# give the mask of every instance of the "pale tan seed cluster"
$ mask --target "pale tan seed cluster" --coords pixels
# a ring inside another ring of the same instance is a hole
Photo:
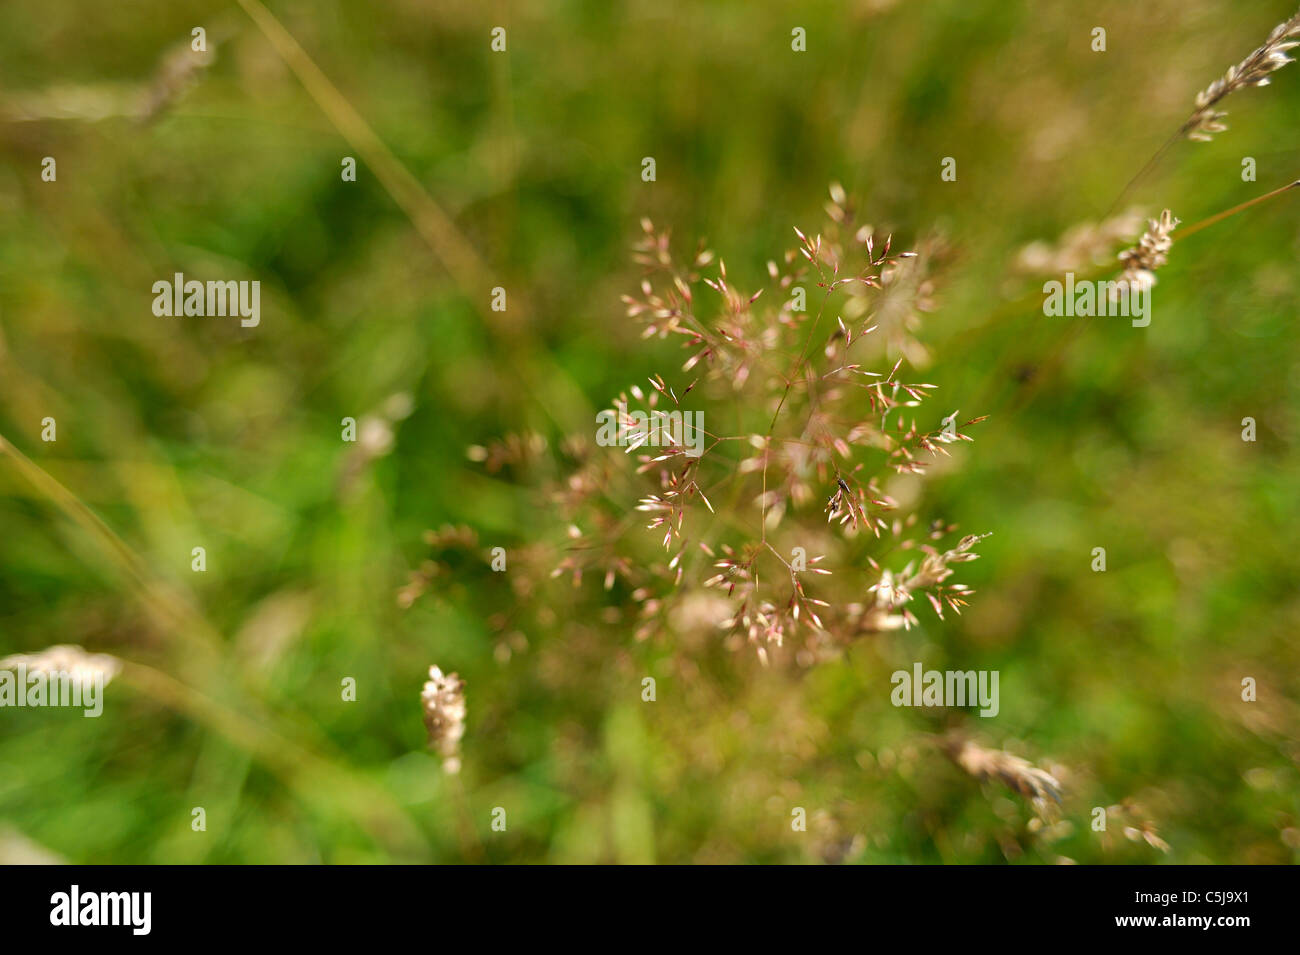
[[[968,739],[950,738],[944,742],[944,749],[956,765],[972,776],[982,781],[996,779],[1031,802],[1040,810],[1045,808],[1049,799],[1058,804],[1061,800],[1061,784],[1053,775],[1023,759],[1003,750],[987,749]]]
[[[1130,210],[1098,223],[1082,223],[1069,229],[1054,244],[1043,241],[1035,241],[1023,247],[1016,257],[1015,268],[1018,273],[1031,275],[1058,276],[1068,272],[1083,273],[1113,260],[1114,250],[1119,244],[1128,240],[1141,226],[1143,219],[1138,210]]]
[[[78,682],[91,682],[98,676],[106,686],[121,670],[121,661],[111,655],[89,653],[80,647],[71,645],[55,645],[33,654],[14,654],[0,659],[0,669],[15,669],[22,665],[28,672],[65,673]]]
[[[973,591],[964,584],[953,584],[946,587],[941,586],[955,571],[948,565],[976,560],[979,556],[970,549],[988,534],[982,535],[967,535],[952,548],[943,552],[931,547],[923,548],[925,555],[918,568],[911,562],[898,574],[883,570],[879,581],[868,590],[876,594],[876,609],[882,612],[901,609],[918,593],[924,592],[937,615],[942,619],[945,604],[959,614]],[[899,626],[909,628],[918,622],[908,609],[904,609],[897,623],[887,618],[885,629],[893,629]]]
[[[645,219],[634,257],[646,274],[623,303],[644,337],[678,341],[684,352],[676,373],[656,374],[626,388],[605,408],[617,408],[621,452],[611,454],[579,434],[536,455],[524,440],[472,447],[468,455],[490,472],[537,480],[543,491],[539,504],[564,518],[564,535],[512,556],[510,584],[519,597],[541,598],[546,579],[567,578],[576,591],[590,575],[604,584],[601,620],[624,621],[631,606],[635,641],[680,637],[684,618],[695,635],[705,612],[727,648],[753,647],[761,661],[796,661],[803,667],[834,656],[856,638],[915,625],[916,597],[923,593],[937,614],[963,608],[971,590],[949,579],[956,564],[975,559],[970,540],[948,545],[956,525],[920,521],[916,503],[931,465],[946,466],[982,416],[963,418],[928,407],[937,385],[913,380],[905,365],[925,359],[915,336],[920,315],[934,304],[930,262],[941,263],[946,253],[942,238],[921,239],[922,254],[895,250],[892,236],[858,220],[844,188],[832,183],[824,229],[809,234],[795,228],[796,245],[771,261],[757,288],[741,286],[720,258],[702,244],[679,256],[667,232]],[[699,413],[708,422],[698,456],[672,441],[634,442],[629,422],[678,412]],[[554,609],[530,607],[511,616],[511,629],[553,625]],[[908,494],[901,507],[886,488],[892,485]],[[891,573],[875,555],[902,565]],[[613,504],[622,501],[633,513],[623,516]],[[635,534],[637,515],[650,535]],[[884,580],[885,596],[868,588]]]
[[[1173,241],[1171,234],[1180,221],[1166,208],[1157,219],[1149,220],[1148,226],[1137,245],[1119,254],[1119,259],[1123,266],[1122,280],[1134,289],[1147,290],[1156,283],[1155,271],[1166,263]]]
[[[460,742],[465,732],[466,706],[463,682],[456,673],[444,674],[438,666],[430,666],[429,679],[424,685],[421,695],[425,724],[428,731],[428,745],[442,758],[444,770],[448,773],[457,773],[460,768]]]
[[[1210,141],[1215,133],[1224,131],[1228,128],[1221,121],[1227,114],[1214,107],[1227,96],[1240,89],[1251,86],[1264,86],[1270,84],[1270,74],[1293,61],[1286,53],[1300,44],[1300,12],[1274,29],[1264,43],[1240,63],[1230,67],[1224,76],[1213,83],[1196,97],[1196,109],[1180,130],[1187,138],[1198,141]]]
[[[195,51],[188,40],[169,51],[163,60],[155,76],[144,93],[138,116],[141,121],[148,121],[156,118],[173,104],[186,92],[197,83],[202,73],[214,64],[216,57],[216,41],[214,37],[206,52]]]

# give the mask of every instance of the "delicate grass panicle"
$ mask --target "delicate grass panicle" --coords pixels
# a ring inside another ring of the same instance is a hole
[[[617,451],[585,429],[558,439],[528,432],[469,449],[469,458],[497,478],[539,490],[538,512],[553,516],[551,530],[511,551],[511,609],[489,620],[503,634],[498,660],[530,646],[524,632],[555,627],[557,602],[587,604],[569,611],[573,631],[659,643],[674,651],[700,652],[719,639],[727,649],[753,648],[761,662],[809,667],[840,655],[856,641],[877,636],[883,653],[896,632],[916,626],[915,598],[922,593],[937,617],[964,608],[973,590],[953,578],[985,535],[955,536],[956,526],[923,515],[923,485],[935,462],[971,438],[967,431],[981,420],[930,409],[937,385],[916,379],[930,357],[919,336],[923,315],[934,307],[934,271],[949,254],[942,236],[914,237],[911,251],[896,251],[892,235],[858,221],[843,189],[834,184],[820,232],[793,231],[798,242],[768,264],[763,281],[735,273],[703,243],[681,256],[669,232],[644,219],[633,257],[644,273],[636,290],[622,298],[628,315],[649,343],[676,342],[685,353],[675,371],[663,369],[617,393]],[[1064,792],[1058,776],[1010,753],[951,734],[939,746],[962,771],[979,780],[998,780],[1034,805],[1044,841],[1060,838],[1070,824],[1046,821]],[[1018,274],[1102,271],[1141,223],[1135,210],[1069,232],[1058,246],[1027,246],[1015,264]],[[1300,36],[1300,16],[1275,29],[1265,44],[1197,98],[1197,110],[1180,131],[1195,140],[1223,130],[1216,104],[1241,87],[1265,85]],[[1122,286],[1148,291],[1168,259],[1179,220],[1166,209],[1119,258]],[[702,415],[702,441],[649,441],[637,428],[679,415]],[[433,560],[401,593],[404,607],[422,595],[439,563]],[[1149,823],[1129,827],[1152,847],[1168,850]],[[442,552],[473,547],[445,534],[432,543]],[[557,579],[567,579],[575,593],[559,598],[551,588]],[[570,668],[561,664],[548,671],[559,686]]]
[[[673,443],[612,453],[580,433],[562,441],[546,494],[565,519],[564,539],[552,550],[550,577],[569,576],[576,588],[590,575],[603,582],[606,619],[621,619],[624,607],[635,607],[635,639],[674,639],[680,620],[707,621],[731,648],[750,644],[764,662],[787,650],[804,666],[835,654],[856,637],[915,625],[909,602],[923,592],[936,613],[961,610],[972,590],[950,580],[957,564],[975,559],[976,535],[943,545],[955,528],[940,521],[921,522],[914,503],[902,508],[892,492],[901,488],[913,500],[930,464],[971,439],[965,429],[983,419],[922,410],[937,386],[912,380],[905,370],[908,355],[925,360],[916,338],[920,315],[934,304],[928,265],[943,254],[938,240],[923,241],[924,254],[895,251],[892,237],[855,221],[842,188],[832,186],[826,228],[816,235],[794,230],[798,243],[768,265],[765,285],[750,291],[702,244],[683,261],[676,257],[668,234],[646,220],[634,256],[645,272],[637,292],[624,297],[626,310],[647,339],[678,341],[685,352],[676,380],[663,373],[626,389],[614,403],[655,417],[666,409],[702,412],[705,434],[698,456]],[[471,448],[471,459],[519,473],[541,463],[539,441],[516,438],[490,448]],[[637,513],[653,535],[648,542],[632,533]],[[546,568],[512,565],[512,578]],[[515,581],[516,593],[535,589]]]
[[[1188,138],[1197,141],[1210,141],[1215,133],[1228,129],[1221,121],[1227,114],[1214,107],[1233,92],[1247,87],[1268,85],[1271,81],[1270,74],[1294,61],[1286,53],[1300,44],[1300,11],[1295,16],[1274,28],[1264,43],[1241,62],[1229,68],[1225,75],[1196,96],[1195,110],[1179,131]]]
[[[986,534],[954,537],[955,525],[920,517],[921,490],[931,464],[971,438],[965,431],[982,419],[923,412],[937,387],[905,372],[908,356],[923,362],[927,354],[916,339],[920,315],[934,305],[929,265],[942,260],[942,241],[918,241],[925,255],[894,251],[892,237],[855,223],[843,191],[833,186],[825,230],[812,236],[796,229],[797,244],[768,266],[766,286],[751,291],[702,244],[682,261],[674,253],[670,235],[644,220],[635,256],[645,275],[623,304],[647,340],[678,341],[685,353],[677,374],[655,374],[617,395],[616,407],[639,406],[650,418],[666,409],[702,409],[708,428],[698,457],[675,445],[617,453],[578,433],[553,444],[538,435],[514,436],[468,453],[495,474],[533,484],[543,473],[544,500],[563,520],[562,532],[549,548],[526,548],[510,573],[517,606],[501,627],[553,626],[555,618],[543,578],[563,578],[599,606],[596,618],[637,639],[697,650],[719,634],[727,648],[752,647],[764,663],[787,661],[806,667],[841,654],[854,641],[910,628],[919,622],[911,607],[922,593],[937,616],[964,608],[972,589],[952,579]],[[1043,821],[1053,817],[1065,789],[1056,775],[1010,753],[956,735],[943,738],[942,751],[972,778],[998,780],[1030,802]],[[1150,283],[1168,255],[1177,221],[1166,211],[1121,258],[1129,281]],[[1092,230],[1054,258],[1100,265],[1139,221],[1132,213]],[[1045,823],[1035,831],[1046,841],[1061,837],[1061,825]],[[636,534],[638,517],[652,535]]]

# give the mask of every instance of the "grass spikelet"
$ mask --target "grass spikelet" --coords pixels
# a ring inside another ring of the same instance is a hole
[[[987,749],[968,739],[952,738],[944,742],[944,750],[957,766],[970,775],[982,781],[997,779],[1010,789],[1033,803],[1038,810],[1045,808],[1049,799],[1059,804],[1061,800],[1061,784],[1053,775],[1035,766],[1026,760],[1002,750]]]
[[[1173,216],[1170,210],[1165,209],[1158,219],[1149,220],[1148,228],[1141,237],[1137,245],[1118,254],[1123,267],[1122,280],[1135,289],[1148,289],[1156,283],[1155,271],[1164,265],[1173,243],[1171,234],[1181,221]]]
[[[1222,100],[1235,91],[1252,86],[1264,86],[1270,83],[1270,74],[1292,62],[1287,52],[1300,44],[1300,13],[1275,27],[1264,43],[1241,62],[1229,68],[1226,74],[1197,95],[1195,103],[1196,109],[1179,131],[1188,138],[1197,141],[1210,141],[1215,133],[1225,131],[1228,127],[1220,121],[1228,114],[1215,108]]]
[[[464,682],[456,673],[444,674],[438,666],[430,666],[429,679],[424,685],[421,695],[425,724],[428,731],[428,745],[442,758],[444,770],[451,775],[460,771],[460,742],[465,730],[466,704],[464,693]]]

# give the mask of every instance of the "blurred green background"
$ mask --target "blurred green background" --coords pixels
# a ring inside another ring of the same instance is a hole
[[[209,862],[1293,862],[1300,847],[1300,596],[1296,553],[1300,347],[1294,334],[1300,194],[1284,196],[1179,241],[1159,278],[1151,327],[1044,318],[1033,298],[1043,279],[1016,273],[1018,250],[1133,205],[1195,222],[1300,176],[1300,67],[1226,100],[1229,129],[1210,144],[1175,142],[1127,193],[1124,187],[1188,116],[1194,96],[1295,11],[1290,0],[1158,0],[1081,4],[980,0],[750,2],[268,2],[269,8],[450,220],[423,227],[480,257],[450,268],[237,3],[7,0],[0,8],[0,434],[97,514],[135,556],[126,558],[69,503],[0,454],[0,654],[71,642],[149,667],[110,686],[102,719],[56,710],[0,710],[0,853],[95,863]],[[639,281],[630,254],[642,215],[671,228],[682,249],[705,236],[744,289],[764,284],[764,264],[820,225],[828,182],[841,181],[864,219],[908,243],[941,234],[933,312],[919,331],[943,410],[993,416],[931,485],[924,510],[991,536],[960,576],[978,591],[967,614],[859,645],[831,664],[766,669],[715,641],[666,632],[643,644],[591,594],[556,585],[552,611],[515,626],[509,580],[469,560],[405,609],[396,594],[430,554],[425,529],[460,523],[515,554],[564,530],[522,473],[486,473],[465,451],[509,432],[590,433],[590,412],[631,383],[681,366],[674,342],[641,342],[618,299]],[[1018,796],[972,780],[916,742],[939,718],[888,705],[888,672],[910,663],[1001,671],[1001,715],[970,722],[982,741],[1058,771],[1068,792],[1061,825],[1042,833]],[[174,273],[262,281],[262,323],[154,317],[151,284]],[[425,746],[418,691],[430,663],[466,678],[469,715],[461,775],[445,776]],[[1090,809],[1127,800],[1171,848],[1089,831]],[[206,28],[216,61],[173,91],[165,62],[197,25]],[[372,420],[374,456],[339,441],[343,416]],[[488,274],[512,295],[506,313],[488,312]],[[147,121],[131,112],[151,89],[167,100]],[[641,703],[640,678],[658,677],[659,702]],[[340,181],[341,157],[358,156],[357,182]],[[508,52],[489,50],[492,27],[507,27]],[[192,547],[207,548],[207,573],[190,572]],[[1258,680],[1258,702],[1240,702],[1242,677]],[[641,157],[656,157],[657,182],[641,182]],[[790,830],[794,806],[807,808],[809,832]],[[1092,548],[1107,548],[1107,572],[1091,572]],[[340,701],[341,678],[357,680],[357,702]],[[57,158],[57,182],[40,180],[44,156]],[[1240,439],[1244,416],[1259,422],[1255,444]],[[807,29],[807,52],[791,51],[792,28]],[[1242,158],[1256,159],[1258,182],[1242,182]],[[57,419],[57,442],[40,440],[44,417]],[[507,809],[507,831],[491,831],[493,807]],[[957,159],[957,181],[940,181],[945,156]]]

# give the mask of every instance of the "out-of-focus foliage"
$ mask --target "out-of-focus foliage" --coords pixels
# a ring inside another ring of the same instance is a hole
[[[109,687],[101,719],[59,709],[0,710],[0,850],[92,862],[654,861],[743,862],[1290,862],[1300,846],[1300,562],[1296,558],[1300,348],[1295,331],[1300,194],[1283,196],[1176,242],[1158,281],[1151,325],[1043,317],[1036,280],[1013,269],[1020,248],[1130,207],[1171,208],[1187,226],[1298,176],[1300,66],[1227,100],[1229,130],[1208,143],[1174,142],[1127,194],[1124,187],[1189,115],[1195,95],[1294,11],[1285,0],[1175,0],[1052,5],[1021,0],[459,3],[272,0],[269,7],[445,213],[510,297],[506,313],[489,311],[490,288],[463,287],[364,161],[354,184],[339,177],[349,144],[238,4],[6,0],[0,21],[0,434],[106,522],[123,549],[9,457],[0,455],[0,654],[71,642],[136,664]],[[860,642],[831,663],[767,668],[708,633],[666,631],[638,644],[632,622],[600,616],[597,580],[555,583],[553,612],[523,631],[512,624],[510,575],[488,570],[488,547],[517,551],[564,530],[521,474],[469,462],[465,449],[508,433],[591,434],[594,410],[630,384],[681,368],[674,342],[641,341],[618,299],[639,281],[630,254],[643,215],[671,228],[684,249],[705,235],[744,289],[764,284],[766,260],[818,225],[830,181],[841,181],[863,218],[904,244],[935,242],[936,306],[919,331],[939,405],[992,416],[929,484],[927,509],[988,538],[962,576],[977,592],[965,614]],[[1014,792],[972,779],[930,743],[955,714],[890,706],[890,672],[912,666],[1001,671],[1000,715],[959,719],[966,733],[1054,771],[1066,793],[1058,819],[1044,826]],[[151,285],[174,274],[262,281],[262,324],[153,316]],[[464,678],[468,717],[459,775],[445,775],[426,747],[419,692],[431,663]],[[147,120],[132,115],[197,25],[206,28],[216,59]],[[429,556],[426,529],[469,525],[482,557],[448,563],[407,608],[398,595]],[[1091,808],[1129,802],[1132,820],[1092,832]],[[339,440],[343,417],[366,418],[369,454]],[[1169,852],[1120,831],[1146,822]],[[496,25],[508,28],[508,52],[489,49]],[[1257,680],[1258,702],[1241,702],[1241,678]],[[207,548],[207,572],[190,571],[193,547]],[[57,158],[57,182],[40,180],[44,156]],[[57,442],[41,441],[42,418],[57,419]],[[657,701],[641,702],[644,676],[658,680]],[[956,158],[957,181],[940,180],[942,158]],[[807,29],[807,52],[791,51],[793,28]],[[191,831],[192,808],[206,809],[207,832]],[[640,180],[644,156],[656,158],[657,181]],[[1258,441],[1240,439],[1245,416],[1258,421]],[[807,810],[808,831],[791,831],[793,808]],[[1258,182],[1242,182],[1243,158],[1256,160]],[[340,700],[343,678],[356,679],[357,701]]]

